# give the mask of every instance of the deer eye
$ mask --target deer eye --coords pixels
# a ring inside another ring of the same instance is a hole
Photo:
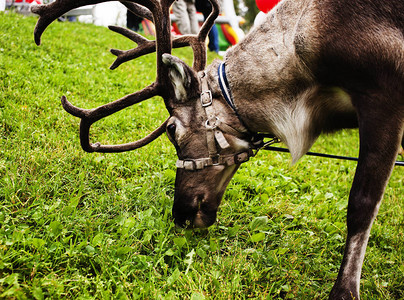
[[[169,124],[166,129],[167,129],[167,133],[172,140],[175,140],[176,125],[173,123],[171,124]]]

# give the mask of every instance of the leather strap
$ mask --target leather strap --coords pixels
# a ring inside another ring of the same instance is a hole
[[[249,136],[247,130],[242,132],[221,121],[216,115],[215,109],[212,104],[213,102],[212,94],[209,88],[205,72],[203,71],[198,73],[201,81],[202,92],[200,98],[201,104],[205,111],[207,119],[205,123],[208,152],[209,157],[203,158],[191,159],[177,160],[176,164],[177,168],[182,168],[186,170],[200,170],[210,166],[221,165],[229,166],[235,164],[240,164],[249,160],[250,157],[255,155],[253,150],[254,146],[251,147],[247,150],[239,153],[226,155],[220,155],[220,151],[218,151],[216,144],[217,143],[221,150],[229,148],[230,146],[223,133],[225,132],[238,138],[244,139],[248,139]]]
[[[223,165],[228,166],[236,164],[240,164],[249,160],[249,158],[255,155],[255,154],[251,148],[246,151],[235,154],[225,155],[221,155],[217,156],[217,159],[211,157],[207,158],[177,160],[176,165],[177,168],[181,168],[192,171],[204,169],[204,168],[217,165]]]

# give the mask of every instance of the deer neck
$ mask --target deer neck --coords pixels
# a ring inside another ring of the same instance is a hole
[[[226,67],[226,73],[235,106],[241,119],[250,131],[271,133],[281,139],[289,148],[294,162],[307,152],[319,134],[313,125],[313,115],[309,103],[317,96],[319,89],[308,66],[316,58],[311,56],[315,51],[316,32],[311,23],[313,18],[303,13],[312,1],[295,2],[297,1],[285,1],[269,14],[264,22],[252,29],[245,39],[227,52],[224,60]],[[303,45],[305,56],[299,55],[297,46]],[[286,23],[296,25],[287,27]],[[268,40],[268,32],[272,33]]]

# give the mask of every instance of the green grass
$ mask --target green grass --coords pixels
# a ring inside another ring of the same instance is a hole
[[[347,198],[355,169],[354,162],[305,157],[295,166],[290,167],[290,155],[264,151],[240,168],[228,188],[218,215],[218,222],[208,230],[188,231],[174,228],[171,214],[175,173],[175,151],[165,136],[144,148],[127,153],[115,154],[88,154],[81,150],[78,138],[78,120],[63,111],[59,98],[65,94],[73,104],[87,108],[95,107],[140,89],[155,80],[154,54],[126,64],[113,71],[107,70],[114,57],[107,52],[109,48],[128,49],[133,47],[130,41],[101,27],[75,23],[55,23],[44,33],[42,46],[38,47],[33,43],[33,29],[37,18],[0,13],[0,298],[21,299],[69,298],[80,299],[230,299],[239,298],[276,299],[325,299],[336,277],[344,246]],[[361,280],[362,299],[404,299],[404,204],[403,167],[395,167],[383,203],[372,230]],[[92,131],[92,139],[106,143],[129,142],[149,132],[168,116],[161,99],[153,99],[129,109],[96,124]],[[334,135],[320,138],[312,150],[343,155],[358,155],[357,131],[344,131]],[[190,62],[190,50],[177,50],[176,54]]]

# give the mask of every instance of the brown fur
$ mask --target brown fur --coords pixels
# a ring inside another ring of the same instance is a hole
[[[348,234],[344,257],[338,277],[329,299],[359,299],[359,280],[366,247],[372,223],[376,215],[403,136],[404,124],[404,37],[404,5],[402,1],[340,0],[284,0],[269,13],[265,21],[251,30],[244,40],[227,52],[225,58],[227,76],[240,123],[234,126],[245,127],[252,132],[264,132],[275,135],[288,145],[294,162],[306,153],[320,134],[346,128],[359,127],[361,141],[359,161],[349,199],[347,222]],[[216,214],[216,208],[226,185],[216,185],[217,176],[223,175],[227,183],[234,172],[223,173],[223,167],[212,167],[209,172],[205,170],[191,173],[182,170],[178,172],[173,213],[176,218],[192,221],[198,211],[211,216],[205,225],[210,225]],[[206,69],[215,103],[225,103],[217,84],[217,62]],[[190,142],[187,146],[189,157],[205,155],[207,150],[198,145],[198,151]],[[231,122],[235,117],[228,108],[221,117],[226,122]],[[205,211],[196,203],[211,203],[211,208]],[[171,117],[175,120],[185,113],[179,111]],[[198,100],[189,99],[189,105],[198,106]],[[192,208],[194,213],[183,213],[184,207]],[[202,132],[194,141],[206,139]],[[214,182],[202,179],[207,177],[214,178]],[[188,185],[182,186],[184,178],[187,178]],[[239,145],[234,137],[227,137]],[[186,186],[198,182],[191,189]]]

